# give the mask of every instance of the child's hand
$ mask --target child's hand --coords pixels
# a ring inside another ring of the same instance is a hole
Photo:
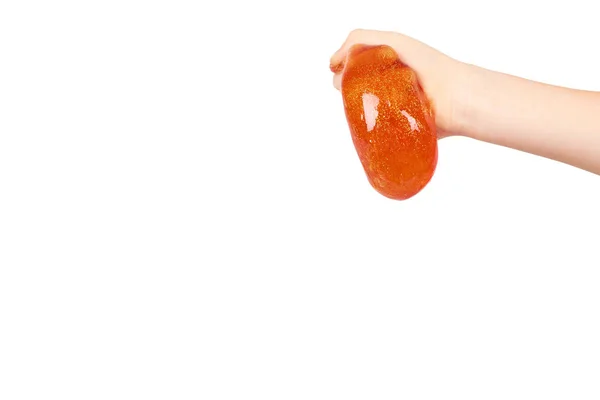
[[[330,62],[331,68],[334,73],[334,86],[340,90],[342,70],[349,50],[354,44],[379,45],[387,45],[395,49],[400,59],[417,73],[418,78],[434,109],[439,138],[461,133],[463,123],[462,119],[466,113],[465,106],[468,95],[469,66],[451,58],[432,48],[416,40],[398,33],[369,30],[356,30],[351,32],[342,46],[331,58]]]

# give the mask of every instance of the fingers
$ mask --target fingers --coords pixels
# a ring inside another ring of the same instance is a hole
[[[330,70],[335,74],[337,74],[343,71],[344,67],[344,63],[345,62],[341,61],[336,64],[331,64],[330,62]]]
[[[341,90],[341,82],[342,74],[338,73],[334,75],[333,80],[333,85],[337,90]]]
[[[371,45],[383,44],[389,42],[394,34],[390,32],[357,29],[350,33],[341,47],[334,54],[330,59],[330,70],[334,73],[333,84],[336,89],[341,90],[341,76],[349,50],[356,44]]]
[[[383,44],[389,40],[387,37],[393,35],[393,33],[380,31],[358,29],[351,32],[344,43],[339,50],[337,50],[331,58],[330,63],[333,72],[334,67],[338,68],[341,64],[343,68],[343,63],[345,60],[348,52],[351,47],[356,44],[372,45]]]

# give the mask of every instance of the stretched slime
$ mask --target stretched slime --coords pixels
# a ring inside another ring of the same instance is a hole
[[[434,113],[414,71],[401,61],[396,53],[391,47],[383,45],[378,46],[356,45],[350,49],[345,62],[330,67],[332,72],[342,72],[341,89],[345,113],[354,146],[371,186],[382,195],[395,200],[405,200],[412,197],[422,190],[430,181],[435,171],[438,157],[437,138]]]

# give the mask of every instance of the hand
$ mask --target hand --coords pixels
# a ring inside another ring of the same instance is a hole
[[[468,83],[470,72],[470,66],[453,59],[430,47],[414,39],[398,33],[372,30],[355,30],[350,33],[342,47],[331,57],[330,64],[331,69],[334,73],[334,87],[340,90],[343,68],[349,49],[355,44],[376,45],[388,45],[396,51],[400,59],[415,71],[424,90],[432,105],[435,115],[439,138],[461,134],[464,124],[463,120],[466,113],[466,106],[469,95]]]

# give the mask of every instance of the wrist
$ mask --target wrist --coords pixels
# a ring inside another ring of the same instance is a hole
[[[452,109],[452,131],[454,135],[476,138],[477,128],[477,123],[480,113],[479,107],[481,104],[481,94],[490,89],[486,81],[490,79],[487,75],[491,72],[471,64],[459,63],[458,70],[455,81],[456,85],[454,103]]]

